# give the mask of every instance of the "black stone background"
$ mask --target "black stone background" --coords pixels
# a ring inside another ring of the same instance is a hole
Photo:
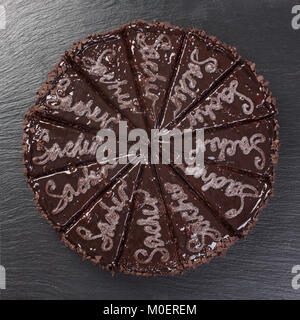
[[[300,217],[299,193],[300,177],[299,146],[300,122],[300,31],[291,29],[292,5],[300,4],[299,0],[200,0],[103,1],[35,1],[0,1],[6,8],[7,25],[5,30],[0,30],[0,126],[1,150],[0,154],[1,200],[1,263],[7,270],[7,289],[0,292],[3,299],[159,299],[300,299],[300,292],[291,288],[292,266],[300,263],[300,241],[299,237]],[[38,212],[32,200],[32,192],[26,184],[21,163],[21,143],[23,119],[28,107],[34,103],[35,94],[63,52],[71,47],[72,43],[93,32],[103,32],[137,18],[166,21],[185,27],[198,27],[237,47],[241,55],[256,62],[258,71],[268,80],[274,95],[278,98],[281,147],[275,187],[275,196],[262,214],[259,222],[252,233],[229,250],[226,259],[219,258],[181,276],[158,278],[141,278],[119,274],[113,277],[108,272],[100,270],[88,262],[82,262],[78,255],[65,247],[58,239],[57,235]]]

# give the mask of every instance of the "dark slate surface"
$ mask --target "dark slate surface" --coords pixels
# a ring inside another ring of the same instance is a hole
[[[300,125],[300,30],[296,31],[291,28],[291,9],[297,0],[226,0],[114,1],[20,1],[2,1],[6,8],[7,30],[0,30],[0,106],[1,164],[0,169],[1,187],[1,263],[7,270],[7,289],[1,291],[2,299],[55,299],[221,299],[247,298],[252,299],[300,299],[300,292],[291,288],[292,266],[300,263],[300,243],[299,238],[300,216],[299,194],[300,176],[299,147]],[[182,276],[162,278],[140,278],[119,274],[114,277],[87,262],[82,262],[80,257],[57,240],[57,235],[39,214],[32,200],[32,194],[25,181],[21,162],[21,140],[23,119],[28,107],[34,103],[35,93],[59,58],[72,43],[90,33],[105,31],[137,18],[149,20],[156,19],[187,27],[193,26],[201,28],[238,48],[240,54],[256,62],[258,70],[271,82],[270,88],[278,99],[281,147],[275,192],[275,196],[263,213],[255,229],[247,238],[230,249],[226,259],[216,259],[212,262]]]

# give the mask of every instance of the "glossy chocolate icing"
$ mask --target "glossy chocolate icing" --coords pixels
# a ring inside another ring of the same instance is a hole
[[[253,72],[249,64],[246,63],[236,68],[224,81],[222,81],[219,85],[206,99],[198,104],[186,115],[179,122],[176,126],[182,129],[213,128],[220,126],[226,126],[235,123],[261,119],[275,114],[276,110],[273,101],[268,92]]]
[[[59,228],[63,228],[69,222],[93,200],[107,186],[111,183],[111,180],[116,178],[116,177],[124,167],[124,165],[116,164],[118,165],[100,165],[96,162],[95,164],[81,165],[74,168],[73,167],[59,172],[32,179],[30,182],[35,194],[36,200],[39,206],[47,216],[52,223]]]
[[[167,23],[136,21],[104,34],[92,35],[76,43],[59,61],[38,93],[36,102],[25,117],[23,140],[23,160],[27,180],[34,192],[35,201],[42,214],[60,234],[63,242],[72,249],[105,269],[144,276],[175,274],[209,261],[214,257],[221,255],[238,239],[246,235],[253,227],[273,191],[274,169],[278,156],[278,127],[275,102],[262,76],[256,73],[254,64],[241,59],[235,49],[196,29],[184,30]],[[116,133],[118,147],[120,143],[118,125],[121,120],[128,121],[128,130],[141,127],[149,133],[152,128],[191,129],[196,138],[196,129],[204,129],[205,150],[204,157],[205,168],[174,164],[98,164],[95,151],[102,143],[96,135],[99,129],[111,129]]]
[[[217,215],[202,199],[198,197],[180,177],[169,166],[157,165],[156,167],[162,189],[163,196],[169,213],[176,238],[178,242],[180,258],[184,266],[188,267],[196,265],[200,263],[214,249],[222,246],[224,242],[234,240],[231,234],[231,230],[218,219]]]
[[[27,147],[24,153],[24,160],[27,170],[30,175],[35,176],[49,173],[49,172],[61,169],[68,166],[80,164],[86,162],[96,162],[96,154],[97,148],[102,144],[100,137],[87,132],[83,132],[78,130],[73,127],[66,127],[50,121],[42,120],[33,116],[26,118],[28,122],[24,130],[27,136],[27,138],[25,142]]]
[[[122,248],[122,244],[132,205],[133,192],[136,188],[136,184],[140,167],[139,163],[133,167],[125,174],[119,178],[117,182],[91,207],[73,224],[67,230],[64,235],[64,242],[70,246],[73,246],[85,252],[93,260],[100,264],[104,267],[111,270],[115,268],[118,256]]]
[[[160,188],[153,169],[150,165],[146,165],[143,169],[142,177],[134,196],[134,203],[132,221],[129,228],[122,255],[119,262],[120,269],[126,273],[147,274],[162,274],[175,273],[179,272],[180,267],[177,255],[175,242],[171,233],[166,211],[162,197],[160,193]]]
[[[274,142],[277,138],[277,121],[272,118],[259,121],[251,122],[228,128],[220,128],[217,130],[205,130],[204,136],[205,150],[205,159],[206,163],[213,162],[221,164],[240,170],[242,170],[261,175],[269,175],[273,176],[273,157],[276,151],[276,145]]]
[[[74,45],[72,50],[69,51],[67,55],[72,62],[83,74],[100,92],[104,96],[114,105],[116,109],[124,114],[136,127],[145,128],[143,112],[139,102],[127,53],[124,41],[122,37],[122,32],[118,31],[110,34],[102,35],[97,35],[91,36],[84,41]]]
[[[235,51],[227,49],[224,45],[205,35],[204,33],[192,30],[186,34],[180,59],[176,71],[175,77],[173,81],[162,121],[161,127],[165,127],[206,93],[209,89],[213,87],[215,83],[235,65],[239,58]]]
[[[155,127],[164,106],[164,101],[171,79],[183,37],[183,31],[179,28],[157,23],[152,25],[142,22],[137,22],[129,25],[125,30],[126,40],[130,49],[130,53],[134,70],[141,93],[142,106],[146,107],[148,123],[151,127]]]
[[[272,192],[271,182],[266,178],[261,178],[253,177],[233,171],[225,167],[214,165],[207,165],[203,168],[188,168],[188,166],[181,166],[180,171],[184,178],[197,193],[218,212],[219,216],[223,219],[232,227],[234,232],[239,235],[243,233],[244,229],[255,219],[261,207],[264,205],[267,198]]]
[[[124,119],[119,111],[117,111],[102,98],[102,96],[98,95],[92,87],[87,84],[86,80],[75,71],[64,57],[58,64],[54,70],[50,75],[50,82],[45,85],[40,91],[36,100],[37,106],[31,108],[43,116],[54,119],[56,121],[63,122],[88,129],[97,131],[103,128],[108,128],[117,131],[119,121]]]

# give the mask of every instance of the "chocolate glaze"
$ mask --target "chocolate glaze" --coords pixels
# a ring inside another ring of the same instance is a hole
[[[172,84],[161,126],[165,127],[187,109],[205,93],[227,72],[233,67],[239,58],[233,49],[227,47],[216,41],[212,38],[206,36],[204,32],[200,32],[195,30],[190,30],[186,36],[183,45],[182,53],[176,71],[175,77]]]
[[[229,127],[219,127],[212,129],[204,129],[204,142],[205,146],[204,153],[204,163],[208,164],[213,163],[219,164],[240,171],[255,175],[262,175],[269,176],[272,180],[274,177],[274,162],[277,158],[278,146],[278,123],[276,119],[272,118],[268,118],[260,121],[239,124]],[[175,149],[174,140],[170,140],[170,150],[171,152],[170,163],[176,164],[174,152]],[[197,136],[195,132],[192,137],[192,145],[194,150],[197,151]],[[181,160],[185,161],[184,153]],[[183,136],[181,136],[183,142]]]
[[[231,75],[226,78],[205,100],[195,106],[175,127],[183,129],[214,128],[218,126],[225,126],[239,122],[252,120],[256,120],[276,114],[276,109],[274,105],[274,100],[271,96],[269,91],[262,84],[263,78],[257,76],[251,69],[250,63],[245,63],[241,66],[238,66]]]
[[[103,128],[108,128],[117,132],[118,122],[124,119],[121,114],[117,112],[99,95],[86,82],[70,65],[64,57],[54,69],[50,75],[48,81],[39,92],[36,101],[37,105],[30,109],[39,113],[45,117],[54,119],[56,121],[70,123],[76,126],[80,126],[85,129],[98,131]]]
[[[26,143],[26,150],[24,153],[24,162],[28,172],[30,175],[35,176],[43,174],[47,174],[52,171],[55,171],[68,166],[79,164],[86,162],[96,162],[96,152],[101,143],[100,137],[88,132],[83,132],[71,127],[67,127],[48,121],[39,119],[33,115],[27,117],[25,129],[24,130],[27,136]]]
[[[179,247],[180,257],[185,267],[192,267],[198,264],[208,255],[217,254],[217,249],[225,243],[229,241],[233,241],[234,237],[230,234],[230,230],[220,222],[216,214],[204,201],[191,191],[189,187],[170,167],[161,165],[156,166],[162,188],[163,194],[167,208],[171,216],[171,220]]]
[[[94,35],[74,45],[72,49],[66,55],[72,62],[95,87],[99,89],[102,94],[112,102],[114,106],[126,116],[136,127],[145,128],[142,108],[140,107],[135,86],[134,85],[133,77],[127,55],[127,51],[122,38],[121,30],[105,35]]]
[[[177,27],[170,27],[162,23],[149,24],[145,22],[138,21],[129,25],[125,30],[126,39],[129,47],[133,66],[141,93],[141,101],[147,112],[148,124],[154,128],[161,112],[164,101],[175,65],[176,60],[183,37],[183,33],[181,29]]]
[[[277,121],[272,118],[248,123],[228,128],[219,128],[216,130],[205,130],[204,137],[205,141],[205,161],[208,162],[212,161],[220,164],[224,164],[227,166],[257,174],[273,176],[273,158],[276,154],[277,150]]]
[[[227,168],[216,165],[206,165],[203,169],[195,168],[187,171],[187,167],[180,166],[180,172],[184,174],[184,178],[199,195],[212,207],[217,211],[221,218],[225,220],[233,229],[237,235],[241,235],[245,229],[256,217],[261,208],[264,204],[266,200],[272,192],[272,186],[269,178],[262,178],[252,177],[238,173]]]
[[[93,200],[97,194],[104,190],[104,188],[110,184],[111,180],[115,178],[124,166],[119,164],[114,167],[109,164],[101,166],[97,163],[96,164],[84,165],[73,168],[72,167],[63,171],[40,177],[41,178],[35,178],[30,181],[31,186],[35,194],[36,199],[39,205],[52,223],[59,228],[63,228],[81,211]]]
[[[38,92],[36,103],[25,117],[23,140],[23,160],[27,180],[34,192],[34,200],[42,214],[60,234],[64,243],[87,259],[113,272],[117,270],[142,276],[175,274],[209,261],[214,257],[221,255],[239,238],[245,236],[253,227],[273,191],[274,169],[278,156],[278,127],[275,102],[262,76],[256,73],[254,64],[240,59],[236,49],[197,29],[184,30],[167,23],[136,21],[104,34],[94,34],[78,42],[62,57]],[[173,165],[134,165],[130,164],[102,165],[97,163],[95,155],[97,141],[96,132],[102,128],[114,130],[119,145],[118,124],[119,120],[128,120],[128,130],[134,127],[149,130],[155,127],[162,128],[192,129],[196,137],[196,129],[204,129],[206,147],[204,168]]]
[[[119,267],[123,272],[128,273],[159,275],[177,273],[180,271],[180,267],[177,256],[176,247],[169,227],[166,213],[162,197],[159,191],[159,186],[154,174],[153,169],[150,165],[146,165],[143,169],[142,177],[134,196],[134,203],[132,220],[128,232],[122,255],[119,262]]]
[[[135,189],[135,183],[137,178],[140,165],[134,165],[125,175],[121,176],[118,180],[96,203],[83,213],[79,219],[67,229],[64,235],[64,240],[66,244],[72,247],[78,248],[93,260],[96,261],[103,267],[114,271],[116,264],[116,260],[120,252],[123,239],[131,208],[133,193]]]

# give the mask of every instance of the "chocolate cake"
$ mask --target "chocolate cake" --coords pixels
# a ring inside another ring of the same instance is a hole
[[[38,93],[35,104],[25,117],[23,140],[23,161],[27,180],[34,193],[34,199],[41,213],[59,233],[64,243],[87,259],[107,270],[145,276],[176,274],[197,266],[225,253],[230,246],[249,232],[258,220],[258,216],[273,192],[274,169],[278,156],[278,127],[276,103],[262,76],[257,74],[254,63],[242,59],[234,48],[197,29],[185,30],[167,23],[136,21],[104,34],[94,34],[76,43],[64,55],[52,71]],[[180,130],[189,129],[194,136],[197,129],[204,129],[204,167],[199,168],[186,163],[153,164],[140,161],[130,162],[100,163],[97,159],[97,150],[104,142],[97,133],[100,129],[111,129],[115,133],[118,145],[122,143],[118,129],[120,121],[126,121],[128,130],[139,128],[148,132],[152,129]]]

